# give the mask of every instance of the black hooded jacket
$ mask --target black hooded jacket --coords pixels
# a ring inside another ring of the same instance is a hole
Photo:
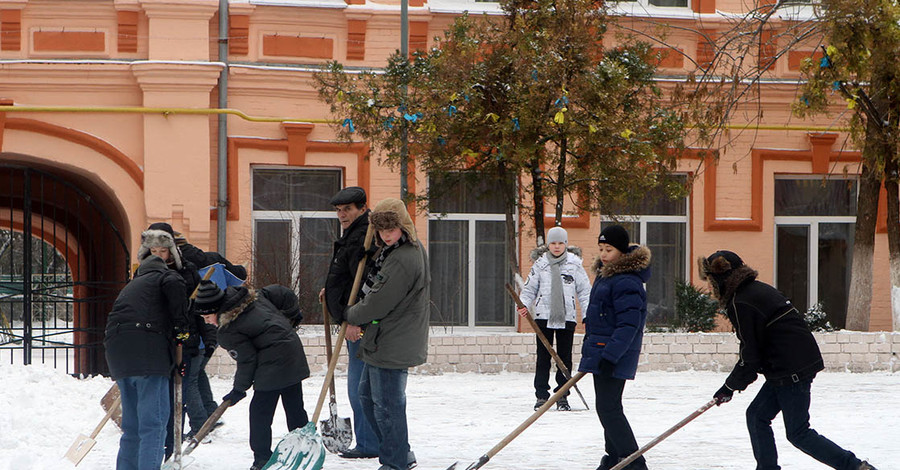
[[[108,317],[104,341],[107,362],[113,379],[135,376],[156,375],[169,376],[174,364],[174,328],[186,329],[189,321],[186,312],[187,300],[184,294],[185,284],[182,276],[175,271],[167,268],[166,264],[158,256],[149,256],[142,261],[133,280],[126,285],[118,296]]]
[[[301,316],[297,296],[284,286],[272,285],[257,291],[244,286],[226,288],[225,299],[218,317],[218,342],[237,363],[233,386],[234,390],[247,391],[252,385],[255,390],[266,391],[279,390],[298,383],[309,376],[310,371],[301,341],[292,324],[299,323]]]
[[[334,252],[325,283],[325,301],[333,321],[338,324],[346,320],[345,312],[361,255],[364,249],[364,242],[369,223],[369,209],[356,219],[344,232],[341,238],[334,242]]]
[[[757,272],[746,265],[733,270],[718,287],[720,295],[720,304],[725,307],[727,315],[733,326],[739,341],[739,360],[726,381],[726,385],[734,390],[743,390],[755,380],[759,372],[763,373],[767,381],[777,385],[784,385],[813,377],[824,368],[823,359],[815,339],[800,313],[783,294],[773,287],[757,280]]]

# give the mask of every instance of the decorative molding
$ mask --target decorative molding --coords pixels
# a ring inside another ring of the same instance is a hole
[[[347,19],[347,47],[346,60],[365,60],[365,51],[367,24],[367,20]]]
[[[117,28],[117,49],[119,53],[136,53],[138,49],[138,33],[139,11],[125,11],[121,10],[117,12],[118,25]]]
[[[9,129],[32,132],[62,139],[91,149],[111,160],[129,175],[139,188],[143,189],[143,170],[131,159],[121,151],[109,143],[94,136],[80,131],[33,119],[23,118],[7,118],[3,126],[0,130]],[[0,113],[1,116],[7,113]]]
[[[760,70],[764,71],[773,69],[777,61],[776,50],[776,44],[775,42],[777,38],[772,30],[762,30],[760,34],[758,54],[758,66]]]
[[[41,30],[32,32],[32,45],[35,52],[106,52],[106,36],[105,32],[97,31],[68,31],[64,30],[56,31],[46,31]]]
[[[21,38],[22,34],[21,17],[22,10],[18,9],[4,9],[0,11],[0,50],[5,51],[21,51]]]
[[[429,23],[426,21],[409,21],[409,48],[410,54],[416,51],[426,51],[428,46],[428,33]],[[411,1],[410,6],[414,6]]]
[[[134,62],[131,66],[132,72],[143,92],[163,92],[167,91],[178,92],[192,92],[209,93],[216,84],[223,66],[217,63],[204,64],[189,62],[176,63],[154,62]]]
[[[265,35],[263,38],[263,56],[297,57],[306,58],[327,59],[333,58],[333,39],[329,38],[315,37],[281,36],[277,35]]]
[[[703,14],[716,14],[716,0],[691,0],[691,6],[692,10],[696,13]]]
[[[229,54],[234,55],[249,55],[249,37],[250,15],[229,15],[229,21],[228,42]]]

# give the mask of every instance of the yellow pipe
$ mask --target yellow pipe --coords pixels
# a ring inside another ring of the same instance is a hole
[[[239,110],[228,108],[170,108],[148,107],[87,107],[65,106],[40,106],[0,105],[0,112],[66,112],[77,113],[84,112],[107,113],[160,114],[212,115],[225,114],[233,115],[252,122],[302,122],[328,124],[336,124],[339,120],[266,117],[250,116]],[[725,125],[726,129],[761,130],[813,131],[820,132],[845,132],[851,130],[845,127],[811,126],[763,125]]]
[[[248,121],[257,122],[301,122],[330,124],[339,122],[335,120],[265,117],[250,116],[239,110],[227,108],[169,108],[147,107],[88,107],[66,106],[36,106],[0,105],[0,112],[59,112],[80,113],[84,112],[93,113],[123,113],[146,114],[161,114],[165,116],[172,114],[199,115],[212,115],[227,114],[234,115]]]

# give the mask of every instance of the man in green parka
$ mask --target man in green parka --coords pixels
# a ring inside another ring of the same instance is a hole
[[[409,447],[406,411],[406,388],[408,368],[423,364],[427,358],[430,277],[426,253],[418,239],[413,222],[402,201],[390,197],[377,204],[370,216],[370,223],[375,231],[378,250],[373,257],[368,276],[360,292],[361,300],[346,311],[348,323],[364,327],[358,356],[366,363],[360,380],[359,392],[364,411],[379,439],[380,470],[402,470],[415,467],[415,457]]]

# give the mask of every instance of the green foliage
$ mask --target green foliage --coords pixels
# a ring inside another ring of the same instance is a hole
[[[821,302],[817,302],[816,304],[810,307],[804,314],[804,319],[812,332],[823,332],[834,331],[834,327],[830,323],[824,310],[823,310]]]
[[[704,332],[713,330],[716,325],[716,316],[718,312],[718,302],[688,282],[676,281],[676,316],[674,320],[674,325],[677,329],[689,332]]]
[[[344,140],[362,139],[383,153],[387,164],[397,164],[403,139],[407,137],[418,168],[438,177],[464,169],[512,182],[521,173],[531,174],[531,185],[522,189],[533,196],[535,207],[543,207],[544,187],[555,197],[560,217],[564,200],[576,202],[582,209],[597,211],[636,202],[649,190],[663,185],[667,194],[681,197],[687,189],[670,177],[689,125],[676,103],[664,99],[654,80],[656,56],[648,44],[621,40],[614,49],[604,49],[601,40],[610,20],[594,0],[501,1],[504,17],[459,17],[429,51],[414,54],[411,61],[395,52],[383,71],[347,71],[337,62],[315,76],[318,92],[340,124],[337,131]],[[506,196],[514,203],[519,199],[515,190]]]

